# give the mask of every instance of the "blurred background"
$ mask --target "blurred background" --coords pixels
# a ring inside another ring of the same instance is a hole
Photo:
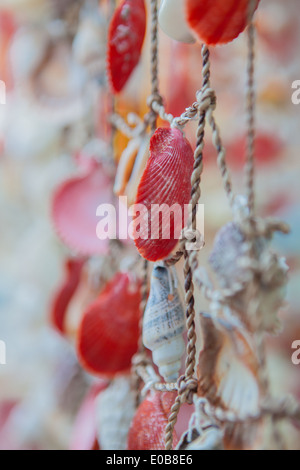
[[[91,155],[108,160],[108,167],[114,166],[127,142],[119,133],[114,138],[115,153],[110,150],[111,137],[107,117],[112,105],[106,82],[106,34],[111,7],[107,1],[71,0],[0,0],[0,78],[6,86],[5,101],[1,98],[0,113],[0,338],[6,345],[6,365],[0,365],[0,449],[41,449],[98,448],[94,419],[93,398],[106,380],[87,373],[78,362],[74,346],[74,338],[83,306],[95,296],[100,284],[110,277],[111,266],[104,248],[101,253],[76,246],[76,241],[66,244],[66,236],[60,236],[54,222],[53,197],[60,184],[79,175]],[[300,186],[300,106],[292,104],[292,82],[300,79],[300,27],[299,4],[297,0],[262,0],[256,18],[257,28],[256,59],[257,112],[256,173],[257,209],[260,215],[274,215],[289,223],[292,231],[288,236],[275,236],[274,246],[287,260],[289,267],[288,305],[280,315],[283,324],[281,335],[268,339],[269,367],[275,393],[290,392],[300,399],[300,366],[292,363],[292,342],[300,339],[300,219],[299,208]],[[236,192],[243,192],[243,170],[246,122],[245,109],[246,59],[246,36],[242,35],[232,43],[212,50],[212,84],[219,98],[216,114],[226,148]],[[160,85],[168,111],[179,116],[194,100],[201,83],[201,45],[183,45],[171,40],[160,30]],[[216,231],[231,218],[208,132],[201,201],[205,206],[205,232],[206,246],[202,253],[205,265]],[[146,101],[149,90],[149,47],[147,35],[141,60],[123,93],[116,99],[115,107],[122,116],[133,110],[141,116],[146,112]],[[68,260],[84,256],[86,269],[81,276],[81,290],[73,300],[66,334],[61,334],[53,316],[53,302],[68,276]],[[83,280],[92,273],[100,273],[103,278],[92,290]],[[286,434],[291,447],[300,448],[298,434],[291,430]],[[195,142],[195,126],[187,127],[187,135],[194,148]],[[131,244],[122,248],[134,256]],[[78,224],[86,222],[78,217]]]

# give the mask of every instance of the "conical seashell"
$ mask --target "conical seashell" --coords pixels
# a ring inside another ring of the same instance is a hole
[[[165,430],[168,423],[168,416],[176,397],[176,394],[172,392],[151,392],[141,404],[138,409],[131,424],[128,436],[128,450],[165,450]],[[173,443],[175,447],[178,442],[178,436],[174,433]]]
[[[108,74],[109,81],[113,92],[118,93],[123,89],[139,61],[144,39],[146,27],[146,13],[144,0],[123,0],[116,10],[114,14],[109,27],[107,60]]]
[[[51,308],[50,319],[51,323],[57,330],[63,334],[65,333],[65,317],[68,306],[78,286],[80,281],[81,273],[85,261],[82,259],[67,259],[65,263],[65,277],[64,281],[54,296]]]
[[[184,43],[194,43],[195,40],[189,28],[185,19],[185,0],[162,0],[162,1],[159,13],[159,23],[162,30],[171,38]]]
[[[131,362],[132,356],[137,352],[139,333],[140,309],[141,296],[140,289],[141,281],[134,280],[128,273],[117,273],[101,292],[98,298],[87,309],[82,318],[77,339],[77,351],[79,359],[83,367],[89,372],[93,374],[104,374],[108,376],[112,376],[120,372],[126,372],[131,366]]]
[[[152,351],[153,357],[153,361],[158,367],[160,373],[164,378],[168,382],[176,381],[178,377],[181,366],[181,359],[185,348],[185,344],[182,335],[184,330],[185,322],[184,312],[177,291],[173,288],[171,274],[167,268],[156,265],[153,270],[151,281],[151,286],[148,300],[144,315],[143,326],[143,341],[145,346]]]
[[[131,140],[123,152],[119,162],[115,180],[114,190],[115,194],[127,196],[128,206],[132,205],[135,201],[138,185],[146,165],[149,155],[149,147],[150,139],[148,135],[142,135],[144,136],[139,136]]]
[[[189,436],[190,432],[188,431],[182,436],[178,445],[176,449],[179,450],[223,450],[223,434],[221,430],[215,425],[211,425],[202,429],[200,436],[196,429],[194,429],[191,435],[191,440],[189,440]]]
[[[260,400],[260,391],[257,379],[258,363],[249,340],[245,333],[223,320],[213,321],[208,314],[200,314],[203,345],[199,358],[198,371],[198,395],[201,397],[205,396],[212,404],[233,411],[243,418],[250,414],[254,415],[259,412]],[[258,430],[256,426],[247,425],[247,435],[241,433],[243,428],[239,426],[234,426],[234,433],[231,425],[226,428],[225,436],[226,446],[233,448],[241,448],[245,445],[250,447],[255,444]]]
[[[186,15],[189,26],[194,32],[198,39],[209,45],[223,44],[232,41],[247,27],[251,5],[249,0],[186,0]],[[256,0],[256,9],[260,0]]]
[[[250,248],[245,235],[236,223],[228,223],[217,234],[210,260],[212,266],[222,287],[229,290],[236,285],[240,286],[239,290],[228,297],[228,304],[239,316],[242,321],[247,327],[252,328],[255,313],[259,312],[263,313],[263,323],[261,327],[265,330],[271,332],[278,328],[277,312],[282,307],[285,295],[285,288],[287,281],[287,274],[288,268],[284,259],[276,256],[269,248],[270,241],[262,237],[257,237],[254,241],[250,260]],[[261,272],[255,274],[260,276],[260,283],[255,282],[253,271],[249,268],[249,261],[254,260],[261,265]]]
[[[106,390],[99,394],[97,401],[96,415],[98,440],[102,450],[126,450],[127,444],[127,438],[130,426],[136,410],[136,394],[131,390],[130,378],[122,376],[117,378],[108,386]]]
[[[97,209],[100,204],[112,204],[112,186],[110,177],[107,174],[103,165],[95,163],[84,175],[78,176],[70,179],[61,184],[55,192],[52,205],[52,216],[55,228],[60,237],[70,248],[83,255],[104,254],[108,251],[109,239],[100,240],[97,236],[96,229],[98,221],[97,213]]]
[[[192,149],[189,143],[178,129],[158,128],[150,142],[150,156],[145,170],[139,184],[137,196],[135,203],[137,208],[141,205],[147,213],[134,217],[134,224],[135,230],[134,237],[136,246],[141,255],[150,261],[157,261],[163,259],[169,255],[175,247],[181,235],[181,232],[185,225],[188,213],[187,209],[190,200],[191,188],[191,178],[194,162],[194,157]]]

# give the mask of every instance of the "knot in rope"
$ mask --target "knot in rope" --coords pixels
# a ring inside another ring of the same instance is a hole
[[[198,383],[197,379],[192,377],[188,378],[187,379],[184,375],[180,377],[179,378],[177,382],[178,389],[178,393],[181,398],[181,401],[187,403],[191,405],[193,404],[193,397],[196,392],[198,387]]]

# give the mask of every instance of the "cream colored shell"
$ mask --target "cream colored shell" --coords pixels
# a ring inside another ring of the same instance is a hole
[[[195,41],[194,37],[193,37],[185,19],[184,0],[162,0],[160,9],[159,14],[159,23],[162,30],[170,37],[180,42],[187,43],[194,43]]]

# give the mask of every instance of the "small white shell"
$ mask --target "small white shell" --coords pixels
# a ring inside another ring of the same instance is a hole
[[[100,446],[102,450],[126,450],[127,442],[127,436],[131,422],[134,416],[136,410],[135,403],[135,395],[132,391],[130,385],[130,379],[126,377],[119,377],[112,382],[107,389],[100,393],[97,399],[96,417],[97,427],[97,434]]]
[[[184,0],[162,0],[162,1],[159,13],[159,23],[162,30],[171,38],[184,43],[194,43],[195,41],[194,37],[193,37],[185,19]]]
[[[173,281],[170,277],[170,273],[167,268],[157,264],[154,267],[151,280],[151,287],[148,302],[145,311],[143,325],[143,337],[144,345],[152,351],[153,355],[153,361],[158,367],[160,373],[166,381],[176,381],[178,377],[181,365],[181,360],[185,347],[182,335],[185,325],[183,308],[177,291],[170,292],[170,285]]]

